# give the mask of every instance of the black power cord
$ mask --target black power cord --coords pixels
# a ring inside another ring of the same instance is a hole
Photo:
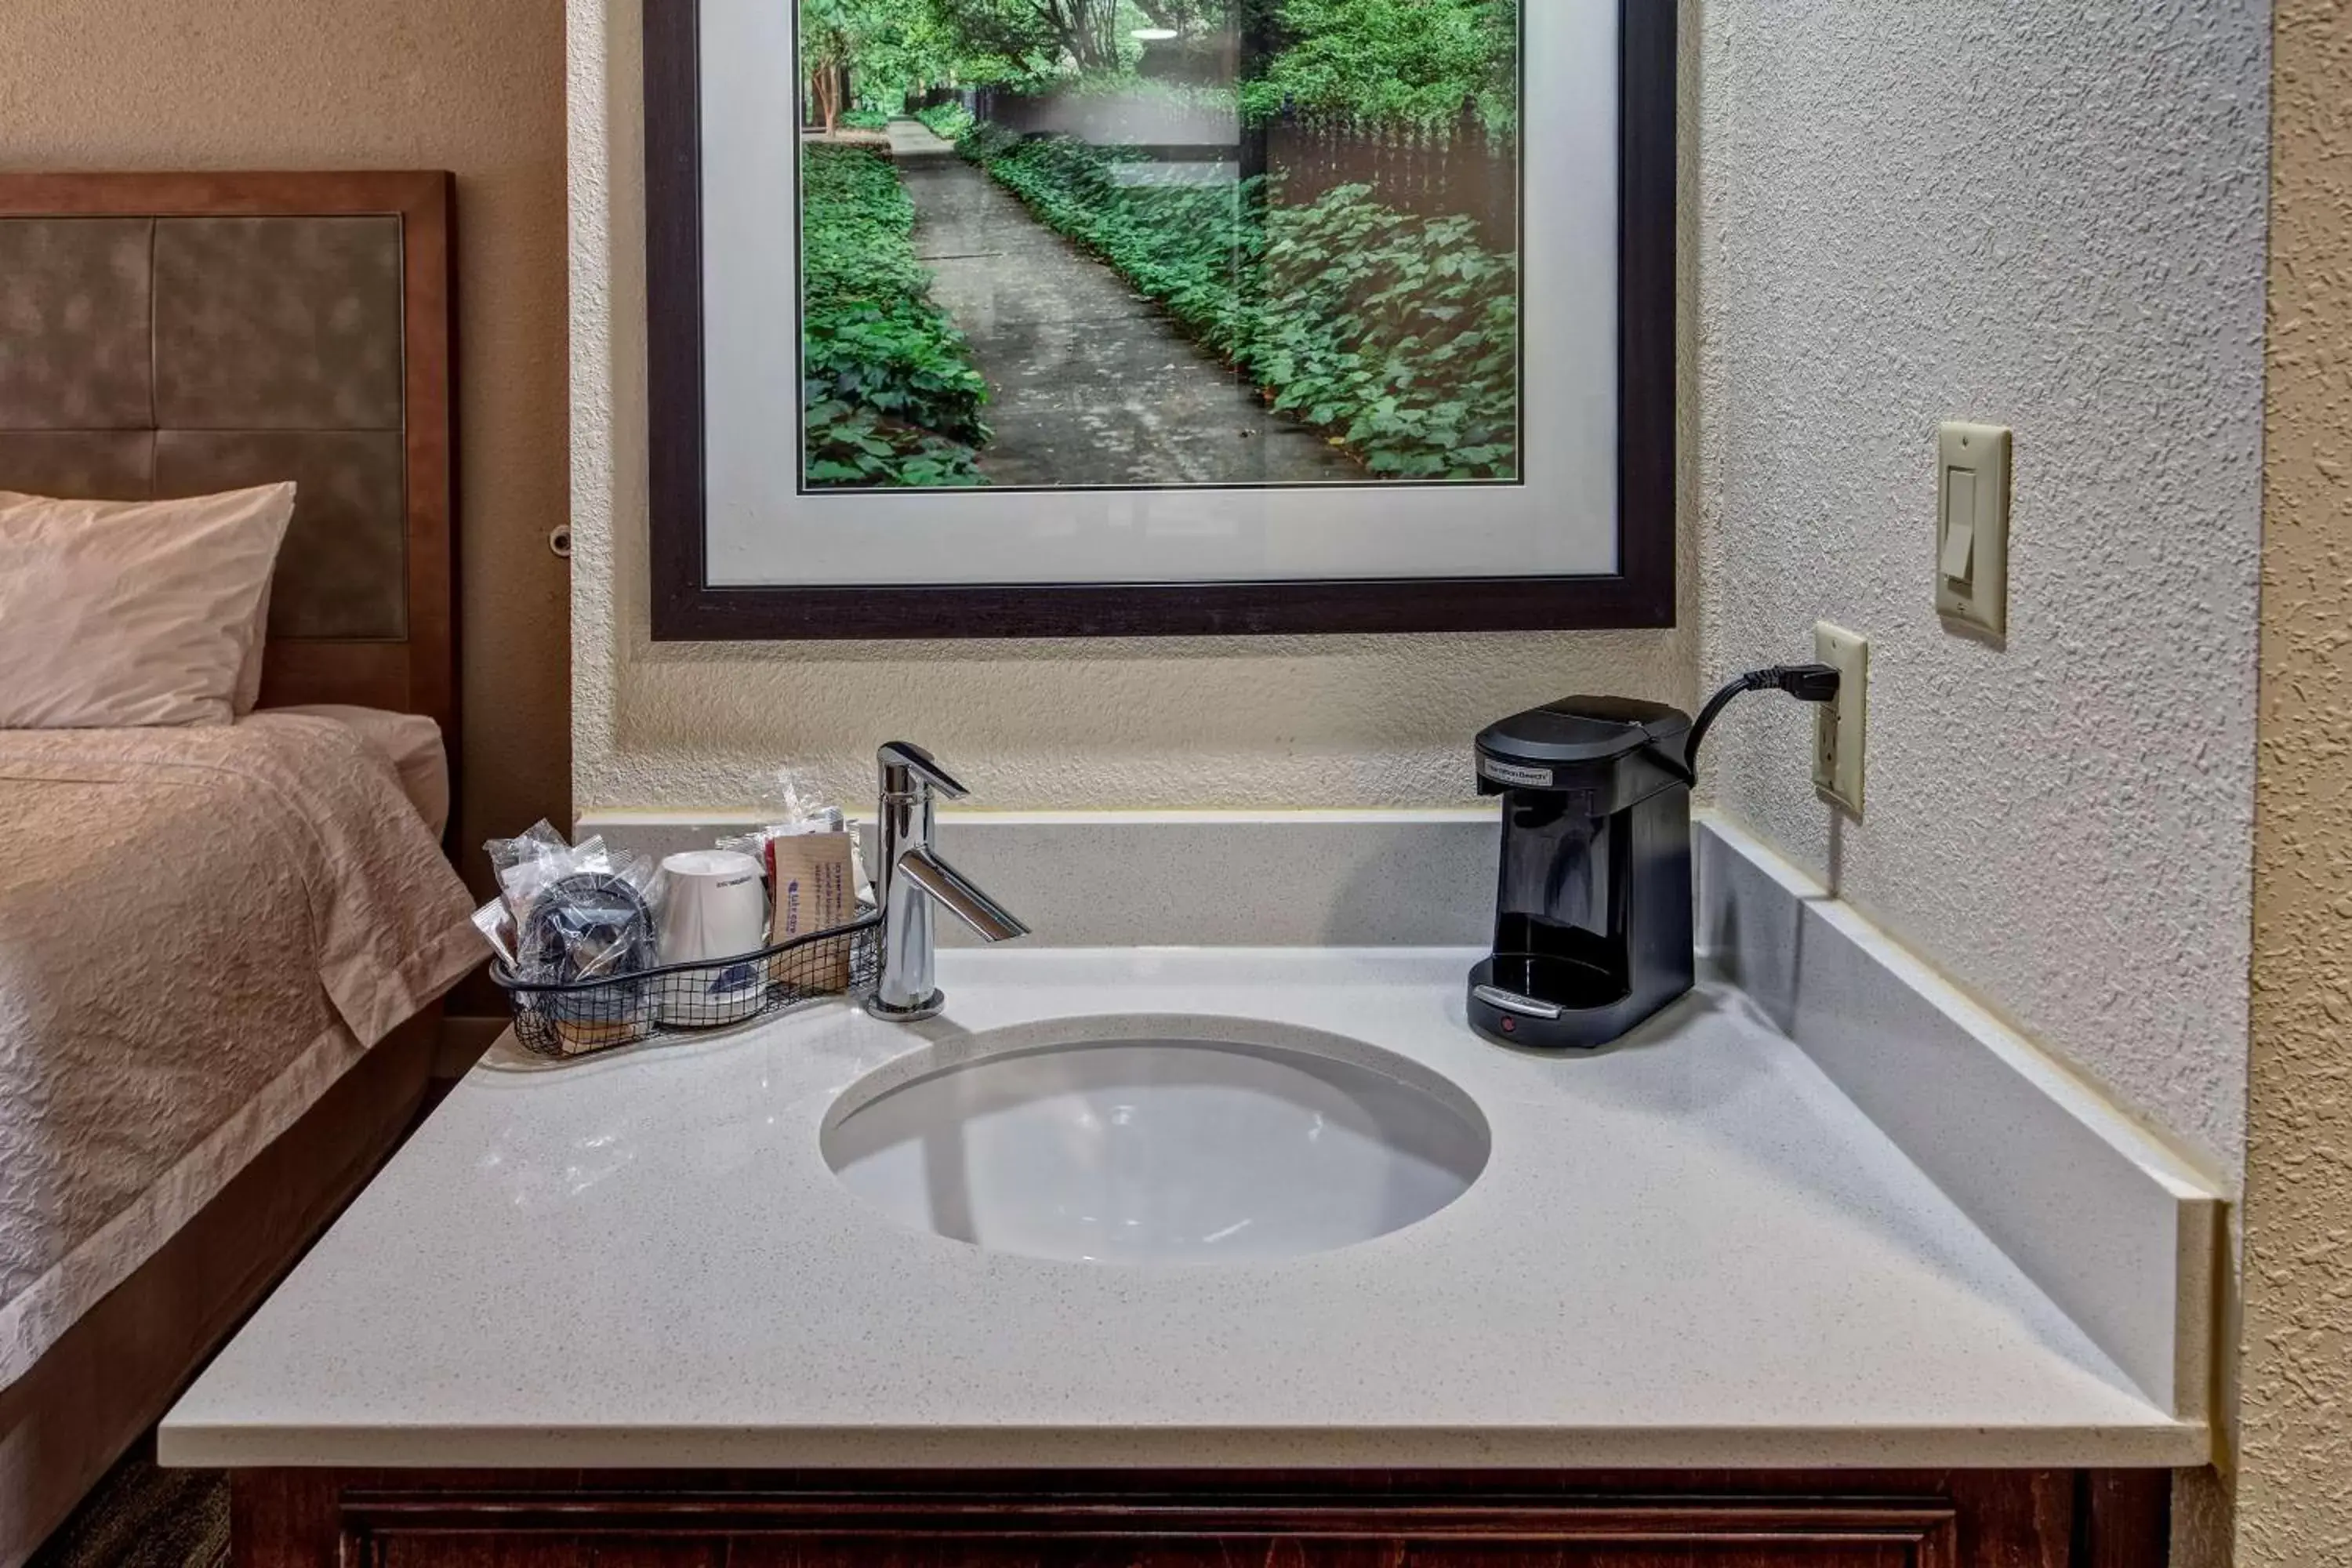
[[[1806,703],[1823,703],[1834,700],[1840,689],[1841,675],[1832,666],[1818,663],[1773,667],[1748,672],[1731,680],[1711,697],[1688,730],[1684,749],[1684,768],[1696,785],[1698,752],[1706,734],[1724,709],[1737,697],[1750,691],[1777,689]]]

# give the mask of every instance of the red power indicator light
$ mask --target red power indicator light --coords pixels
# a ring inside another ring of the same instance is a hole
[[[1515,1018],[1506,1016],[1500,1019],[1500,1026],[1505,1033],[1516,1033],[1517,1026]]]

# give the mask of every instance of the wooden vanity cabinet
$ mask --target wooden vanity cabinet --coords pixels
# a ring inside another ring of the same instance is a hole
[[[2163,1471],[1723,1472],[1527,1474],[1104,1474],[847,1476],[835,1474],[253,1470],[233,1478],[233,1562],[240,1568],[2161,1568],[2167,1554],[2168,1475]]]

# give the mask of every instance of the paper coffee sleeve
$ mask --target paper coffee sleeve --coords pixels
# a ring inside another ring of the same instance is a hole
[[[771,942],[784,942],[845,926],[857,918],[852,858],[853,835],[845,833],[800,834],[770,839],[767,847],[772,904]],[[849,942],[821,945],[838,952],[815,952],[804,950],[778,956],[773,978],[821,991],[846,990],[849,983]]]

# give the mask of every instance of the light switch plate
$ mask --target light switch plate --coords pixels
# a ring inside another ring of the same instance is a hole
[[[2006,427],[1947,422],[1939,427],[1935,579],[1937,610],[1948,619],[1997,637],[2005,635],[2011,434]]]
[[[1827,622],[1817,622],[1814,630],[1814,659],[1837,668],[1842,680],[1835,700],[1815,706],[1815,738],[1812,779],[1818,793],[1858,818],[1863,815],[1868,685],[1868,642],[1862,637]]]

